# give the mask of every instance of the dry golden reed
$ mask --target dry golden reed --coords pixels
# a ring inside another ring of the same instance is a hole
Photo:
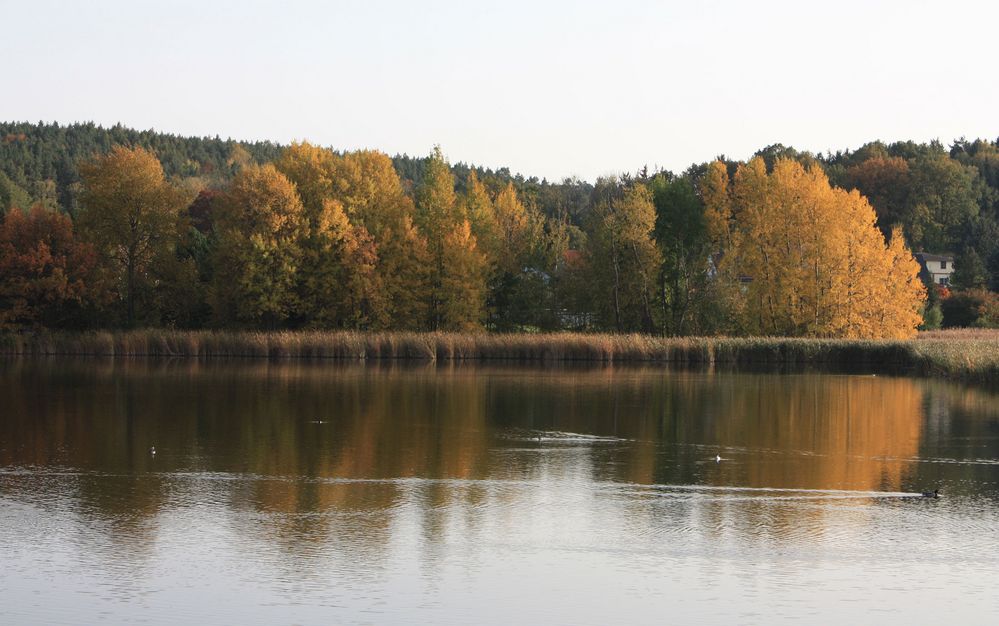
[[[402,359],[436,361],[487,361],[494,360],[547,363],[578,362],[624,363],[629,362],[698,365],[750,364],[851,366],[886,368],[980,380],[999,380],[999,331],[939,331],[921,334],[916,340],[884,341],[754,337],[750,338],[704,337],[667,338],[633,334],[505,334],[324,331],[240,332],[137,330],[121,332],[15,334],[0,335],[0,354],[34,356],[171,357],[196,358],[315,359],[361,360]]]

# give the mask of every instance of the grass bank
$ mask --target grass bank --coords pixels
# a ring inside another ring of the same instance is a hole
[[[356,360],[405,359],[448,361],[593,362],[616,363],[636,362],[693,365],[805,365],[902,369],[925,375],[937,375],[976,380],[999,380],[999,331],[948,331],[924,333],[912,341],[872,341],[760,337],[752,338],[667,338],[639,335],[581,334],[495,334],[340,332],[309,331],[295,332],[239,332],[139,330],[123,332],[12,334],[0,335],[0,354],[30,356],[176,357],[191,358],[327,359]]]

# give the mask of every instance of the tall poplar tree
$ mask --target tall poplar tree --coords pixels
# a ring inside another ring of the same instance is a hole
[[[428,301],[429,327],[434,330],[471,329],[480,327],[485,313],[485,283],[486,259],[479,250],[470,226],[455,193],[453,176],[440,148],[436,147],[428,161],[423,181],[417,191],[416,223],[427,240],[430,263],[430,275]]]

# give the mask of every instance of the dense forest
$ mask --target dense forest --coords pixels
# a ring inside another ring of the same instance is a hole
[[[905,337],[918,326],[999,325],[999,146],[994,142],[957,140],[949,149],[938,143],[870,143],[855,151],[816,155],[777,145],[762,149],[745,163],[722,158],[676,173],[643,171],[613,179],[548,181],[459,163],[450,165],[439,148],[426,157],[390,156],[372,151],[345,152],[308,145],[182,137],[115,126],[0,123],[0,326],[11,329],[120,327],[560,330],[602,330],[667,334],[754,334],[844,337]],[[955,254],[957,270],[949,290],[923,284],[910,250]]]

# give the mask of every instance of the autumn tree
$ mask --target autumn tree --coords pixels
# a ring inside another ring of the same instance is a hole
[[[387,322],[382,290],[376,269],[378,263],[377,246],[363,223],[352,223],[337,193],[341,186],[339,173],[341,157],[328,150],[303,143],[292,145],[284,151],[275,166],[294,184],[302,205],[307,227],[299,243],[302,256],[298,272],[299,305],[297,311],[301,323],[318,327],[365,328],[386,326]]]
[[[653,301],[656,275],[661,265],[661,256],[653,238],[656,216],[651,194],[645,185],[635,184],[623,189],[615,180],[602,180],[597,185],[598,198],[594,203],[588,222],[588,260],[597,311],[605,326],[621,331],[653,332],[656,326]]]
[[[428,243],[428,254],[430,262],[430,273],[428,301],[429,327],[434,330],[469,329],[480,327],[484,314],[485,301],[486,259],[479,250],[470,226],[455,193],[453,174],[439,147],[430,156],[423,181],[417,191],[416,223]]]
[[[911,336],[921,320],[920,309],[926,293],[918,279],[918,266],[897,229],[888,244],[875,224],[876,217],[869,203],[859,193],[831,187],[824,173],[817,167],[806,169],[794,160],[778,159],[769,175],[762,159],[756,158],[737,169],[730,199],[737,217],[732,224],[732,246],[722,251],[719,269],[723,275],[738,276],[744,329],[752,334],[865,338],[898,338]]]
[[[384,298],[377,271],[378,257],[374,241],[365,228],[351,225],[341,204],[335,200],[325,200],[319,221],[310,226],[309,233],[302,241],[302,262],[300,267],[301,305],[300,311],[309,325],[328,328],[381,328],[387,326]]]
[[[223,324],[234,323],[274,328],[284,323],[298,309],[297,272],[302,257],[300,243],[309,230],[309,223],[293,183],[271,164],[262,166],[248,165],[241,169],[226,192],[215,222],[219,240],[215,265],[214,304],[216,318]]]
[[[430,316],[430,286],[433,264],[426,237],[420,232],[409,215],[402,215],[396,227],[383,229],[380,234],[379,255],[379,272],[382,277],[382,286],[390,328],[405,330],[426,330]]]
[[[70,217],[40,206],[36,206],[26,213],[20,210],[12,210],[0,219],[0,328],[32,326],[60,327],[80,324],[79,314],[82,307],[104,300],[104,287],[97,273],[97,255],[93,247],[76,239]]]
[[[276,164],[295,184],[310,219],[311,234],[304,251],[315,260],[307,260],[305,274],[315,269],[324,276],[311,279],[308,288],[313,294],[323,290],[326,311],[341,310],[337,321],[327,317],[323,324],[372,328],[386,327],[415,330],[425,326],[429,271],[426,243],[413,224],[414,204],[402,186],[389,157],[377,151],[358,151],[340,155],[305,143],[290,146]],[[317,312],[324,307],[313,307]]]
[[[732,206],[729,175],[725,163],[718,161],[714,161],[707,166],[707,170],[700,182],[700,193],[704,207],[705,230],[712,253],[731,248],[733,244],[732,237],[735,233],[732,222],[734,218]]]
[[[376,247],[378,259],[377,280],[382,297],[381,304],[384,310],[382,318],[391,328],[415,330],[424,328],[427,320],[427,303],[429,299],[429,263],[426,240],[414,226],[415,209],[412,198],[406,193],[390,158],[382,152],[364,150],[347,153],[337,162],[333,196],[342,204],[351,223],[369,232]]]
[[[464,206],[464,211],[470,223],[472,234],[475,236],[481,250],[488,257],[491,273],[496,270],[496,261],[501,253],[500,227],[497,220],[496,210],[492,198],[474,169],[469,172],[465,193],[461,199]]]
[[[154,287],[157,279],[155,261],[172,255],[180,234],[185,230],[181,213],[190,199],[166,180],[160,163],[154,155],[145,149],[116,146],[108,153],[80,166],[82,189],[80,197],[81,211],[78,219],[81,235],[96,247],[102,263],[108,267],[116,278],[121,296],[126,306],[126,321],[129,326],[135,325],[138,296]]]
[[[468,221],[464,220],[445,233],[443,239],[443,247],[446,252],[446,260],[440,264],[438,312],[440,323],[440,329],[467,331],[480,329],[486,295],[486,286],[483,273],[485,268],[484,257],[478,249]]]
[[[537,327],[550,325],[547,303],[551,295],[545,280],[554,269],[554,263],[546,262],[545,249],[546,243],[545,220],[536,210],[526,207],[521,201],[513,184],[508,182],[492,201],[486,194],[473,172],[470,176],[466,201],[471,221],[485,243],[484,250],[489,269],[488,284],[488,306],[491,326],[499,330],[512,330],[526,326]]]
[[[540,240],[541,220],[533,211],[529,211],[520,200],[512,183],[508,183],[496,197],[495,206],[495,214],[498,227],[500,243],[497,259],[498,264],[505,270],[512,273],[520,271],[528,262],[534,248]]]

